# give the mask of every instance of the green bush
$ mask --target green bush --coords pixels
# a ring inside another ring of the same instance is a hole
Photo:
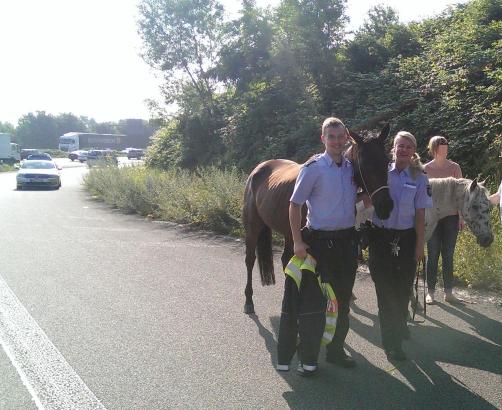
[[[12,165],[8,164],[0,163],[0,172],[4,172],[13,171],[17,169]]]
[[[492,210],[492,221],[494,241],[489,248],[481,248],[476,242],[475,236],[467,229],[460,233],[456,246],[454,263],[455,269],[454,275],[466,284],[476,288],[490,289],[496,291],[502,291],[502,229],[497,207]]]

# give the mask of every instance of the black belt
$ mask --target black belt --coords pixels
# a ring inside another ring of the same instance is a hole
[[[309,233],[312,239],[321,240],[331,240],[350,239],[354,238],[355,234],[355,230],[352,226],[351,228],[336,230],[330,231],[309,229]]]
[[[373,229],[384,232],[396,234],[403,234],[410,233],[415,230],[415,228],[401,229],[396,229],[380,227],[374,225],[372,228]]]

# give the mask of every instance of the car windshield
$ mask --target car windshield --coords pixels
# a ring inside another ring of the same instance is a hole
[[[21,166],[21,168],[26,169],[53,169],[56,167],[54,163],[46,161],[39,161],[33,160],[35,161],[30,161],[24,162]]]

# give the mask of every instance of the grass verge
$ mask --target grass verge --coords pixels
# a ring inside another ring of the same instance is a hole
[[[241,214],[241,200],[243,193],[245,178],[244,174],[235,169],[220,170],[214,167],[202,168],[192,171],[174,169],[167,171],[152,170],[141,166],[119,168],[115,167],[101,167],[90,170],[84,181],[91,194],[118,208],[158,219],[191,225],[221,233],[242,236],[243,232],[240,218]]]

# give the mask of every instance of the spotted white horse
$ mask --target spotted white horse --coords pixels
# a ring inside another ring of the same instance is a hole
[[[479,245],[483,247],[489,247],[493,241],[493,236],[490,217],[490,211],[491,205],[488,197],[489,193],[482,183],[478,183],[476,179],[472,180],[463,178],[458,179],[450,177],[451,178],[434,178],[429,180],[432,192],[433,207],[426,209],[426,225],[425,240],[430,239],[439,220],[453,212],[458,211],[476,238]],[[356,221],[356,227],[368,220],[374,212],[372,207],[362,210],[359,206]]]

